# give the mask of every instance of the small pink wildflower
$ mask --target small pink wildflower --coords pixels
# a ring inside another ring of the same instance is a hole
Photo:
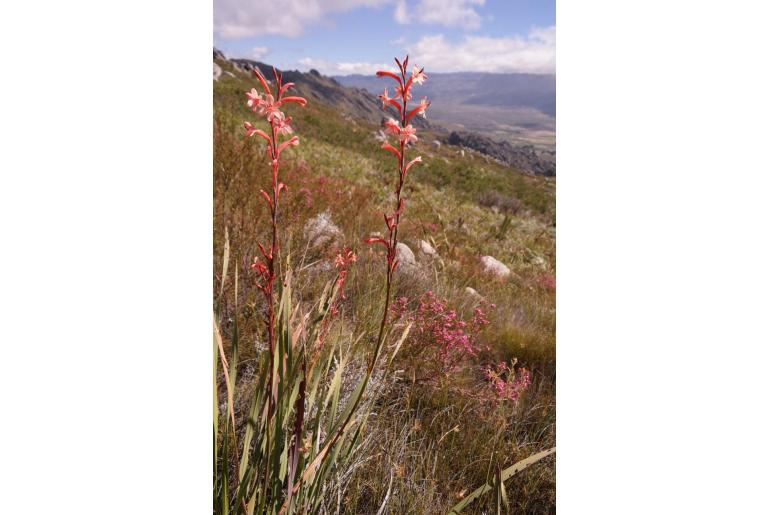
[[[538,283],[541,288],[548,290],[555,291],[556,287],[556,279],[554,275],[550,274],[542,274],[538,279]]]
[[[506,362],[500,362],[493,366],[487,366],[482,368],[482,373],[489,383],[498,400],[507,400],[516,403],[524,391],[528,388],[531,383],[531,376],[529,371],[525,368],[513,369],[517,361],[514,359],[509,366]]]
[[[407,297],[401,297],[397,299],[393,308],[399,319],[414,324],[409,338],[414,346],[422,352],[429,351],[435,354],[435,360],[426,359],[426,362],[438,367],[443,374],[449,374],[463,359],[477,356],[481,349],[477,342],[478,334],[490,323],[481,307],[476,309],[471,319],[464,319],[454,310],[449,308],[447,300],[436,297],[431,290],[421,296],[415,311],[409,311]]]

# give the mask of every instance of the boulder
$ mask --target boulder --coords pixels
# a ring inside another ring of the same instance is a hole
[[[439,148],[441,147],[441,142],[438,140],[434,140],[432,143],[434,147],[438,149]]]
[[[466,295],[477,301],[483,300],[483,296],[480,294],[474,289],[470,287],[466,287],[465,290]]]
[[[396,257],[399,261],[399,267],[403,266],[407,266],[416,267],[417,263],[413,251],[405,244],[399,241],[396,246]]]
[[[481,259],[481,263],[483,268],[483,272],[503,278],[510,276],[511,270],[504,264],[498,260],[491,256],[483,256]]]
[[[322,248],[341,241],[343,236],[341,230],[332,222],[331,215],[328,211],[316,216],[308,220],[304,228],[304,236],[311,248]]]
[[[396,258],[398,261],[398,265],[396,269],[396,273],[406,274],[412,278],[418,278],[422,276],[420,266],[416,260],[413,251],[406,244],[399,242],[396,247]]]
[[[423,240],[418,240],[418,249],[421,254],[427,257],[434,258],[438,257],[438,254],[434,248],[427,242]]]

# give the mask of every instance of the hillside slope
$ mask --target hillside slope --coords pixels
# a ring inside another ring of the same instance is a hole
[[[426,378],[423,372],[437,365],[423,358],[417,340],[407,340],[388,380],[377,380],[383,396],[373,408],[356,467],[344,474],[344,493],[330,501],[329,511],[351,514],[376,513],[387,495],[389,513],[444,514],[467,493],[486,482],[490,468],[503,467],[555,445],[555,178],[528,174],[476,151],[432,142],[447,133],[432,126],[418,132],[420,140],[408,150],[410,156],[422,155],[423,161],[410,170],[405,192],[406,206],[398,237],[416,255],[413,273],[398,276],[394,294],[407,306],[415,306],[431,292],[462,320],[472,320],[476,309],[484,309],[490,322],[477,337],[483,351],[448,374]],[[383,265],[382,249],[362,244],[362,239],[383,230],[382,213],[392,210],[395,175],[393,158],[380,148],[380,111],[369,110],[370,93],[353,93],[328,78],[294,72],[284,73],[309,100],[306,108],[291,105],[285,109],[301,142],[282,156],[281,179],[289,188],[281,198],[281,253],[295,274],[293,287],[299,307],[307,307],[330,277],[336,249],[349,246],[359,257],[348,277],[340,315],[330,333],[368,357],[381,315]],[[263,143],[257,138],[245,138],[243,121],[266,127],[246,106],[245,92],[258,85],[246,64],[214,57],[221,74],[213,83],[214,121],[213,297],[218,298],[226,233],[232,264],[239,269],[238,306],[226,300],[221,307],[226,347],[237,319],[242,346],[237,364],[240,390],[249,389],[256,355],[265,340],[259,313],[263,308],[249,267],[269,229],[269,215],[258,192],[272,181]],[[551,457],[506,484],[512,513],[553,513],[555,509],[555,465]],[[497,400],[483,370],[502,361],[531,371],[532,383],[517,404]],[[322,215],[338,227],[333,248],[313,248],[307,231]],[[481,256],[492,256],[510,269],[505,279],[484,271]],[[492,512],[494,500],[490,495],[462,513]],[[224,281],[223,299],[235,299],[234,280]],[[423,252],[426,243],[436,255]],[[219,379],[224,399],[224,378]]]
[[[542,129],[537,121],[534,126],[523,130],[530,136],[523,138],[494,137],[501,136],[494,131],[485,131],[486,124],[493,123],[504,132],[508,131],[505,124],[521,122],[521,110],[532,111],[533,107],[529,105],[521,106],[495,105],[482,93],[489,90],[490,86],[477,78],[472,82],[482,88],[477,91],[465,90],[465,104],[460,98],[456,104],[446,100],[451,97],[447,92],[456,90],[455,81],[447,81],[446,78],[466,74],[436,74],[444,78],[441,86],[433,86],[437,99],[433,98],[430,88],[431,79],[425,84],[426,88],[419,94],[431,97],[432,104],[428,119],[417,117],[413,119],[413,124],[422,129],[430,129],[432,138],[441,142],[472,149],[494,158],[500,163],[537,175],[555,176],[555,151],[552,144],[552,121],[543,122],[548,128]],[[361,120],[378,125],[385,115],[396,116],[395,111],[383,112],[380,102],[372,91],[379,82],[379,94],[384,87],[376,77],[353,76],[333,78],[324,76],[313,70],[306,73],[288,70],[283,70],[285,80],[296,83],[298,92],[338,110],[348,120]],[[219,51],[214,49],[214,64],[226,74],[248,75],[254,68],[259,68],[266,77],[271,75],[272,67],[267,64],[247,59],[228,59]],[[520,81],[528,85],[515,97],[533,105],[547,104],[550,97],[549,82],[544,80],[543,91],[539,93],[534,92],[539,83],[519,78],[515,80],[503,81],[504,87],[515,87]],[[450,138],[452,131],[456,131],[460,137]],[[512,95],[502,94],[503,103]],[[483,120],[480,125],[473,123],[471,119]],[[536,117],[547,116],[538,111]],[[532,135],[545,134],[544,139]],[[469,124],[456,123],[459,119]],[[358,83],[365,87],[354,87]]]

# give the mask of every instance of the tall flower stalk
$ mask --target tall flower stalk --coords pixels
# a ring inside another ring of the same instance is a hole
[[[410,122],[416,115],[425,116],[430,103],[425,96],[413,109],[409,110],[409,102],[412,98],[411,89],[416,84],[420,85],[428,78],[423,69],[415,65],[407,79],[408,55],[402,62],[395,58],[398,68],[398,73],[387,71],[377,71],[376,76],[390,78],[396,81],[395,96],[390,98],[387,86],[379,97],[384,108],[393,107],[398,112],[399,120],[388,118],[384,124],[387,133],[396,136],[398,148],[387,141],[383,142],[382,148],[396,157],[398,168],[395,209],[392,213],[383,215],[388,232],[388,238],[368,238],[365,243],[382,243],[387,250],[386,289],[383,314],[378,335],[377,346],[381,345],[385,333],[391,298],[391,290],[395,271],[399,263],[397,252],[399,223],[405,207],[405,203],[402,194],[407,175],[412,166],[422,160],[420,155],[410,161],[406,162],[406,150],[410,143],[417,141],[416,130]],[[370,368],[375,365],[372,361]]]
[[[267,312],[265,319],[268,334],[269,364],[274,362],[276,339],[276,330],[274,285],[276,277],[276,259],[280,246],[278,231],[278,213],[280,193],[287,188],[284,183],[279,181],[280,155],[287,147],[299,145],[299,138],[295,135],[280,143],[279,136],[292,134],[291,117],[287,116],[281,111],[281,107],[288,103],[296,103],[304,107],[307,103],[304,98],[297,96],[285,96],[286,92],[295,84],[291,83],[283,84],[282,74],[273,67],[276,95],[274,96],[265,78],[257,67],[254,72],[264,91],[264,96],[254,88],[246,93],[248,107],[266,118],[272,131],[270,135],[255,127],[249,122],[244,122],[248,137],[259,136],[267,142],[267,155],[271,162],[272,176],[272,190],[270,194],[260,189],[260,194],[270,209],[272,238],[268,248],[258,243],[261,255],[254,258],[252,268],[258,275],[257,288],[262,291],[265,300]],[[270,365],[268,374],[267,418],[269,422],[274,415],[277,398],[276,377],[274,377],[274,367]],[[264,478],[266,489],[269,479],[269,471],[266,467]],[[270,436],[268,423],[267,446],[270,447]]]
[[[415,108],[409,109],[408,102],[412,98],[411,89],[414,84],[422,84],[427,78],[422,68],[413,67],[411,74],[407,73],[408,55],[402,63],[396,58],[399,74],[388,71],[379,71],[375,74],[379,77],[390,77],[397,82],[396,97],[390,98],[386,87],[380,98],[385,109],[389,104],[398,110],[400,121],[390,118],[384,124],[388,133],[396,136],[398,141],[398,149],[386,141],[381,147],[397,157],[398,167],[395,210],[392,214],[383,214],[388,231],[388,239],[380,238],[369,238],[363,241],[368,244],[381,243],[387,248],[386,261],[386,291],[382,318],[374,350],[363,377],[353,393],[331,437],[307,467],[302,476],[303,481],[313,477],[331,451],[336,447],[343,437],[355,426],[353,419],[375,367],[383,345],[390,308],[391,292],[394,274],[399,262],[397,257],[398,227],[405,204],[401,194],[409,169],[416,163],[421,161],[421,157],[417,156],[407,163],[405,157],[408,144],[417,141],[416,130],[411,124],[411,120],[418,114],[425,117],[425,112],[430,103],[425,96]],[[405,339],[409,330],[408,326],[401,339]],[[279,512],[285,513],[286,503]],[[363,421],[356,427],[361,428]],[[354,434],[360,432],[355,429]]]
[[[275,329],[274,284],[276,276],[275,260],[279,249],[278,225],[277,220],[280,194],[287,186],[278,179],[281,153],[288,147],[299,145],[299,139],[296,135],[287,140],[279,143],[279,135],[292,135],[291,117],[286,116],[279,108],[288,103],[296,103],[304,107],[307,103],[304,98],[297,96],[283,96],[295,84],[291,83],[282,84],[282,74],[273,68],[277,97],[273,96],[267,81],[257,67],[254,72],[264,91],[264,97],[254,88],[246,93],[248,107],[266,118],[270,125],[271,131],[270,135],[255,127],[249,122],[244,122],[248,137],[259,136],[267,141],[267,154],[271,162],[272,174],[272,188],[271,195],[260,189],[260,194],[267,204],[271,214],[272,240],[267,250],[260,242],[258,246],[263,259],[256,255],[251,269],[258,273],[257,288],[261,290],[265,298],[267,309],[266,323],[268,335],[268,342],[271,362],[275,351]],[[268,416],[272,416],[275,400],[275,391],[273,378],[271,376]]]

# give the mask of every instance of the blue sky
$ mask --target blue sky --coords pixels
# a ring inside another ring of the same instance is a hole
[[[282,68],[307,70],[313,67],[326,74],[370,73],[393,62],[393,57],[410,53],[412,62],[426,65],[434,72],[469,71],[555,73],[555,0],[291,0],[271,2],[248,0],[214,0],[214,44],[229,57],[253,58]]]

